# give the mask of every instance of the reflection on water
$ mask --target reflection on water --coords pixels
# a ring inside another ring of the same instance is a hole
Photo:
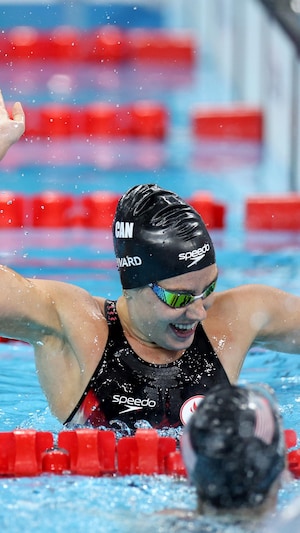
[[[133,476],[97,478],[67,475],[63,476],[44,475],[34,478],[0,479],[0,499],[2,503],[0,515],[0,529],[18,533],[25,523],[30,532],[40,531],[42,523],[43,533],[64,532],[67,527],[77,532],[96,531],[100,533],[162,532],[185,533],[240,533],[245,532],[274,533],[274,521],[262,528],[243,524],[204,518],[194,514],[196,507],[196,493],[186,479],[175,479],[168,476]],[[51,431],[56,435],[63,427],[51,414],[36,375],[32,349],[27,344],[17,343],[0,343],[1,382],[0,393],[0,431],[10,431],[17,427]],[[281,406],[285,427],[297,429],[299,425],[299,358],[257,349],[249,353],[240,381],[267,382],[274,387]],[[294,480],[279,492],[279,509],[283,508],[295,497],[300,494],[300,481]],[[115,429],[121,437],[127,430],[116,421]],[[172,429],[162,434],[177,437]],[[145,421],[139,421],[138,427],[145,427]],[[182,511],[173,514],[174,509]]]
[[[0,495],[2,503],[0,526],[4,531],[19,532],[25,525],[31,533],[41,531],[41,523],[43,533],[64,532],[68,527],[79,533],[89,531],[100,533],[163,533],[169,531],[173,533],[265,533],[274,533],[269,524],[254,527],[252,523],[213,518],[201,517],[195,514],[196,504],[196,496],[194,491],[185,480],[177,480],[164,476],[131,476],[116,478],[93,478],[74,476],[44,476],[37,478],[9,479],[0,481]]]

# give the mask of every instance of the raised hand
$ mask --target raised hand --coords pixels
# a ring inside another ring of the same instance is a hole
[[[25,115],[21,103],[19,102],[14,103],[11,113],[13,114],[11,119],[9,115],[0,89],[0,160],[3,158],[10,146],[16,142],[21,137],[25,130]]]

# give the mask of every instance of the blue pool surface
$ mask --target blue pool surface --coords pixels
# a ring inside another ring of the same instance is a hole
[[[0,1],[1,26],[4,30],[17,26],[25,25],[34,26],[45,29],[50,29],[55,26],[66,24],[74,25],[78,27],[87,28],[110,23],[123,27],[138,27],[142,25],[149,28],[162,26],[165,22],[159,10],[155,9],[155,6],[132,5],[128,2],[115,2],[112,4],[108,2],[63,2],[51,1],[46,3],[37,1],[29,2],[10,2]]]
[[[195,70],[158,74],[150,70],[129,71],[124,68],[107,70],[99,82],[95,84],[96,68],[52,65],[11,67],[4,73],[1,85],[4,95],[10,102],[20,100],[28,105],[39,105],[51,101],[81,105],[98,99],[122,104],[141,98],[158,100],[169,107],[171,119],[170,134],[164,142],[110,142],[109,146],[98,143],[87,148],[83,140],[61,140],[59,145],[45,141],[35,144],[24,140],[14,147],[0,166],[1,190],[10,190],[29,195],[48,189],[57,190],[80,196],[96,190],[107,190],[119,193],[138,183],[155,182],[188,198],[196,190],[210,191],[217,201],[225,202],[227,208],[226,229],[212,231],[220,273],[218,291],[245,283],[266,283],[300,295],[300,236],[293,233],[249,233],[244,228],[244,209],[246,196],[259,192],[285,192],[285,186],[280,179],[281,168],[274,154],[268,153],[267,147],[253,144],[197,143],[192,136],[190,126],[190,111],[199,103],[227,103],[231,97],[204,44]],[[186,480],[162,476],[91,477],[45,475],[32,478],[0,478],[0,530],[15,533],[21,531],[51,533],[65,532],[68,528],[76,533],[141,533],[154,532],[242,533],[240,527],[198,517],[180,517],[164,511],[175,509],[193,512],[196,507],[195,491]],[[0,230],[0,260],[29,278],[34,276],[61,280],[80,285],[95,295],[117,298],[120,293],[120,285],[114,262],[110,232],[79,229],[25,229]],[[0,343],[1,384],[0,391],[0,431],[11,431],[17,427],[59,432],[63,427],[51,414],[37,378],[31,347],[19,342]],[[1,23],[5,29],[17,24],[36,24],[40,27],[49,28],[65,21],[83,28],[110,21],[123,27],[161,27],[170,24],[153,8],[137,8],[120,3],[113,6],[93,2],[90,9],[83,9],[75,2],[56,3],[49,5],[33,5],[30,9],[10,4],[0,4]],[[257,349],[249,353],[240,378],[240,382],[267,382],[275,389],[281,408],[285,427],[295,429],[300,434],[299,418],[300,398],[300,355],[288,355]],[[293,480],[279,492],[279,509],[285,508],[300,492],[300,480]],[[51,81],[55,75],[66,75],[68,90],[54,90]],[[273,533],[274,524],[265,530]]]
[[[177,532],[195,531],[216,532],[227,531],[224,525],[198,518],[180,518],[162,511],[176,509],[192,512],[196,507],[196,496],[194,490],[185,479],[176,479],[166,476],[132,476],[108,478],[95,478],[80,476],[64,476],[45,475],[35,478],[0,479],[0,494],[2,505],[0,516],[0,527],[5,531],[20,531],[22,523],[27,522],[31,531],[39,531],[42,523],[44,532],[60,532],[69,527],[78,532],[91,531],[114,533],[159,531],[164,532],[170,529]],[[3,260],[27,276],[35,275],[63,280],[78,284],[95,294],[101,294],[114,298],[118,296],[120,288],[118,276],[113,264],[109,233],[85,231],[79,232],[67,231],[57,234],[52,231],[46,240],[47,231],[33,231],[25,235],[21,229],[9,233],[5,242],[5,232],[1,232],[2,242],[7,243],[0,249]],[[233,239],[225,232],[216,232],[214,236],[217,244],[220,270],[219,290],[244,282],[270,283],[296,293],[300,293],[300,260],[295,251],[299,250],[299,241],[292,235],[278,235],[276,244],[273,239],[270,247],[270,235],[252,235],[256,247],[245,232]],[[31,346],[21,343],[0,343],[1,375],[0,404],[0,431],[12,431],[15,427],[34,428],[40,431],[51,431],[56,435],[63,427],[51,414],[37,379]],[[300,358],[296,355],[286,355],[254,348],[248,355],[240,378],[241,382],[267,382],[275,389],[280,405],[285,427],[298,430],[300,398],[299,390],[300,374]],[[294,480],[279,492],[279,509],[284,508],[295,496],[300,495],[300,481]],[[239,528],[231,524],[228,531],[240,532]],[[21,243],[21,250],[16,247]]]

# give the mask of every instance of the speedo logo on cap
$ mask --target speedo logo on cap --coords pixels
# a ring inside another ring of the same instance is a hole
[[[189,268],[201,261],[205,255],[210,249],[210,245],[209,243],[205,243],[202,247],[195,249],[191,251],[180,253],[177,258],[181,261],[192,261],[191,263],[187,265],[187,268]]]
[[[116,221],[115,226],[115,237],[118,238],[129,238],[129,239],[133,238],[133,236],[134,222],[130,222]]]

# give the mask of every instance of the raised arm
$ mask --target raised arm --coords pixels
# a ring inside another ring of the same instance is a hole
[[[25,278],[7,266],[0,264],[0,337],[18,339],[32,344],[34,348],[37,372],[52,411],[59,419],[65,420],[74,407],[84,390],[103,353],[107,335],[107,325],[100,308],[98,300],[79,287],[57,281]],[[25,130],[25,115],[21,104],[17,102],[13,105],[10,118],[0,90],[0,160],[4,157],[7,151],[21,136]]]
[[[25,115],[21,103],[19,102],[14,103],[12,110],[12,117],[11,119],[6,108],[1,90],[0,91],[0,160],[2,160],[11,145],[18,141],[20,137],[21,137],[25,130]]]
[[[107,325],[99,307],[98,301],[82,288],[62,282],[51,280],[27,279],[5,266],[0,266],[0,336],[26,341],[33,345],[38,376],[47,398],[52,411],[60,420],[65,420],[72,410],[80,397],[100,359],[106,342],[107,332]]]

